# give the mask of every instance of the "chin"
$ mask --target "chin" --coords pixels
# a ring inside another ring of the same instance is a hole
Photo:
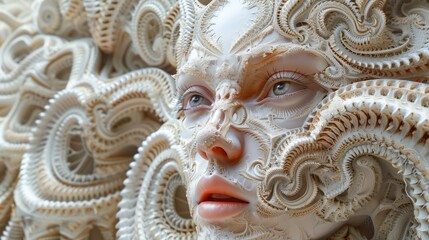
[[[293,238],[284,227],[279,226],[271,220],[258,217],[251,213],[251,205],[249,209],[234,217],[217,220],[209,220],[201,218],[197,213],[194,217],[194,221],[198,223],[197,231],[198,233],[198,239],[293,239]],[[265,222],[271,224],[268,226],[260,223]]]
[[[210,223],[204,222],[200,222],[200,223],[197,229],[198,235],[198,239],[291,239],[285,230],[280,230],[273,227],[269,227],[265,226],[260,223],[253,223],[247,219],[243,216],[238,216],[230,219],[226,219],[222,222]]]

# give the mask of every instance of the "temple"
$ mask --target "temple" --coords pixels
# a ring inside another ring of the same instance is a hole
[[[429,2],[421,0],[152,0],[0,0],[0,240],[38,239],[385,239],[394,240],[429,239]]]

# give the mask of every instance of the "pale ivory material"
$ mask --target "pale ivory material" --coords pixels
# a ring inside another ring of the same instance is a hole
[[[327,1],[305,0],[223,0],[219,1],[185,0],[98,1],[94,0],[3,0],[0,5],[0,234],[4,239],[263,239],[429,239],[429,13],[429,2],[421,0],[398,1],[394,0],[335,0]]]

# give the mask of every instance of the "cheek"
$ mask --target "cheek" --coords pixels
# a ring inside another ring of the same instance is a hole
[[[197,196],[196,195],[196,187],[198,183],[202,176],[206,173],[208,165],[208,161],[204,160],[198,153],[196,156],[190,157],[190,159],[188,159],[191,164],[190,163],[191,168],[187,171],[189,179],[188,183],[187,181],[188,196],[191,204],[197,204],[196,201]]]
[[[310,112],[315,108],[320,101],[324,98],[325,94],[323,91],[311,89],[307,89],[292,96],[284,98],[275,99],[267,101],[260,105],[254,107],[251,112],[253,118],[266,121],[266,124],[271,124],[282,129],[289,129],[298,128],[302,126]]]
[[[210,114],[209,110],[198,110],[200,111],[190,112],[186,113],[185,116],[186,116],[183,121],[183,126],[182,130],[185,131],[195,131],[195,129],[200,128],[197,126],[201,126],[205,124],[209,119]]]
[[[276,126],[285,129],[290,129],[302,127],[306,120],[308,116],[314,109],[322,100],[325,96],[326,95],[324,92],[318,91],[320,92],[315,92],[314,96],[310,97],[305,100],[305,104],[301,111],[301,114],[297,115],[299,116],[294,118],[288,119],[275,119],[273,122]]]
[[[292,129],[302,127],[307,117],[307,115],[294,119],[284,120],[279,120],[277,119],[273,121],[275,125],[281,128],[286,129]]]

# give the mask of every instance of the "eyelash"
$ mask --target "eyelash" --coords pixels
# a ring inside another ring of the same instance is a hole
[[[179,91],[184,93],[182,95],[181,93],[178,99],[178,116],[180,116],[184,111],[189,110],[189,108],[185,108],[186,103],[185,100],[186,99],[188,98],[189,101],[188,95],[190,97],[192,97],[194,95],[199,95],[205,98],[204,96],[205,94],[200,91],[195,90],[196,87],[191,85],[192,86],[189,86],[185,85],[180,88],[179,86]],[[206,92],[205,90],[202,91]]]
[[[281,82],[285,81],[290,83],[292,84],[301,85],[303,86],[308,80],[307,75],[301,73],[296,71],[275,71],[275,68],[272,72],[268,71],[265,79],[267,79],[262,91],[258,97],[258,101],[262,101],[267,98],[267,97],[275,84]],[[286,95],[281,95],[283,96],[269,97],[270,98],[281,98],[285,96]]]
[[[294,71],[277,70],[274,68],[271,69],[266,71],[265,78],[263,79],[267,79],[267,84],[270,79],[271,78],[277,74],[292,74],[292,75],[287,77],[283,77],[283,78],[287,78],[293,80],[295,80],[299,82],[302,81],[306,81],[308,77],[309,76],[298,71],[298,69],[292,70]],[[281,79],[282,78],[276,78],[269,82],[271,82]]]

